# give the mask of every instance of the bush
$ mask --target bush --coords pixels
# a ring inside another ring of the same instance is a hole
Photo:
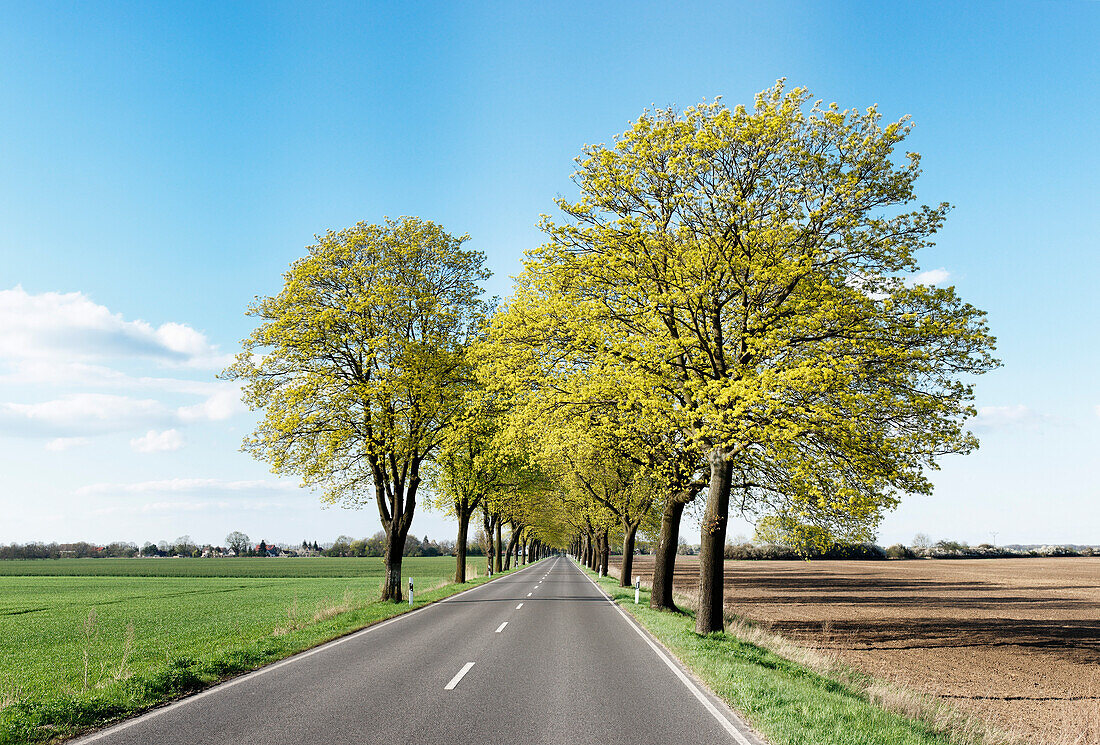
[[[886,557],[889,559],[912,559],[917,557],[916,553],[907,547],[901,544],[894,544],[886,549]]]
[[[839,544],[835,543],[818,558],[844,560],[883,560],[887,558],[887,553],[883,548],[875,544],[869,543]]]

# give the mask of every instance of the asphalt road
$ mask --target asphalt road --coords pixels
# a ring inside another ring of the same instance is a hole
[[[498,745],[583,745],[693,743],[759,743],[722,703],[700,687],[566,558],[551,558],[472,590],[309,651],[76,741],[84,745],[190,745],[254,743],[258,745],[391,745]]]

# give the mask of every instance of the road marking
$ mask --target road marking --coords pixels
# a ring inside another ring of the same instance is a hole
[[[467,662],[445,687],[445,690],[453,690],[469,670],[474,666],[475,662]]]
[[[517,610],[522,608],[523,604],[522,602],[518,604],[516,608]]]
[[[505,620],[495,631],[495,633],[501,633],[508,624],[507,620],[506,622]]]
[[[527,595],[527,597],[531,597],[532,593],[530,591]]]
[[[582,571],[582,576],[590,582],[605,598],[676,676],[694,695],[739,745],[755,745],[752,741],[748,740],[717,708],[702,691],[680,668],[618,604],[590,577]]]

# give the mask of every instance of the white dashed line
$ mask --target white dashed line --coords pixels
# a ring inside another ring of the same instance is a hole
[[[475,662],[467,662],[445,687],[445,690],[453,690],[468,671],[474,666]]]
[[[527,595],[527,597],[531,597],[532,593],[530,591]]]
[[[523,604],[522,602],[518,604],[516,608],[517,610],[522,608]]]
[[[507,620],[506,622],[505,620],[495,631],[495,633],[501,633],[508,624]]]

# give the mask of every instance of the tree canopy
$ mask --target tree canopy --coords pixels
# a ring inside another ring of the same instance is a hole
[[[433,222],[407,217],[377,225],[363,223],[318,237],[306,256],[292,264],[279,295],[257,299],[248,312],[260,320],[225,376],[242,381],[246,404],[265,415],[243,449],[270,463],[274,472],[299,475],[303,484],[320,488],[323,501],[358,507],[373,498],[389,541],[384,598],[401,599],[400,554],[412,521],[423,467],[442,443],[470,379],[466,355],[470,340],[483,327],[488,309],[480,283],[489,276],[482,253],[463,249],[467,236],[453,237]]]

